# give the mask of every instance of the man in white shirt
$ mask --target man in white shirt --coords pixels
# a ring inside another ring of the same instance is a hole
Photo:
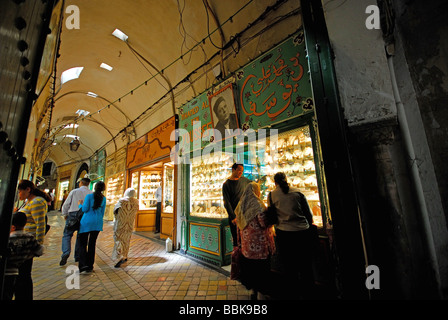
[[[62,254],[60,263],[60,267],[66,264],[67,260],[70,255],[71,251],[71,241],[74,231],[68,230],[67,227],[68,222],[75,217],[79,209],[79,201],[82,200],[83,201],[87,194],[93,193],[88,187],[90,183],[90,178],[82,178],[80,182],[80,187],[75,189],[70,192],[67,198],[62,207],[62,214],[66,221],[66,225],[63,232],[62,243]],[[79,234],[77,232],[77,237],[75,247],[75,261],[79,261],[79,243],[78,239]]]

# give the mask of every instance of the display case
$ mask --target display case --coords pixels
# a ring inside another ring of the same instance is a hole
[[[140,177],[138,170],[137,172],[133,172],[131,175],[130,187],[137,191],[138,194],[139,186],[139,175]]]
[[[211,218],[227,218],[227,213],[224,207],[222,192],[222,185],[231,174],[231,167],[233,163],[233,157],[224,153],[220,155],[204,157],[200,157],[192,159],[191,175],[190,179],[191,183],[190,195],[191,203],[190,215],[193,216]]]
[[[275,189],[274,176],[277,172],[284,172],[291,187],[297,187],[306,197],[313,215],[314,224],[323,229],[323,208],[321,208],[323,189],[320,179],[319,167],[315,166],[320,162],[316,151],[318,146],[311,121],[307,121],[301,126],[292,130],[279,130],[278,135],[269,136],[253,143],[246,142],[242,143],[237,142],[234,146],[234,153],[216,153],[191,159],[191,164],[185,172],[189,180],[189,186],[188,211],[186,221],[182,226],[186,244],[183,249],[187,255],[219,265],[225,265],[229,263],[233,247],[228,218],[223,202],[222,187],[224,183],[231,175],[231,168],[234,162],[244,164],[244,177],[259,183],[262,192],[261,196],[267,206],[268,193]]]
[[[257,155],[256,165],[249,166],[249,168],[256,168],[259,173],[259,180],[263,199],[267,204],[267,197],[269,192],[275,188],[274,175],[278,172],[283,172],[287,176],[287,180],[290,186],[298,188],[306,197],[313,215],[314,224],[319,227],[323,227],[323,222],[321,206],[321,194],[318,185],[318,173],[316,169],[316,158],[309,124],[295,129],[278,134],[276,147],[272,148],[269,139],[266,145],[264,152],[259,152]],[[253,176],[255,172],[250,172]]]
[[[256,144],[245,143],[244,156],[238,158],[238,162],[244,164],[244,176],[248,179],[259,183],[263,199],[266,205],[269,192],[275,189],[274,176],[277,172],[284,172],[291,187],[297,187],[306,197],[313,215],[313,222],[319,227],[323,227],[321,200],[323,188],[319,188],[319,173],[315,166],[319,161],[315,154],[316,145],[313,141],[310,123],[298,128],[280,133]],[[223,153],[215,156],[193,158],[190,173],[191,186],[190,191],[190,216],[209,218],[227,218],[227,213],[223,204],[222,185],[231,174],[231,167],[234,161],[234,155]]]
[[[124,173],[119,173],[114,175],[107,178],[106,195],[106,197],[108,204],[112,204],[115,205],[120,198],[123,197],[124,189]]]
[[[140,175],[139,188],[139,210],[156,210],[156,206],[157,202],[156,198],[155,193],[162,181],[162,178],[159,171],[141,171]]]
[[[125,176],[124,171],[123,173],[119,173],[109,176],[106,180],[106,187],[105,194],[107,202],[106,203],[106,208],[104,216],[104,220],[112,221],[114,218],[113,210],[115,205],[118,201],[123,196],[125,184]]]
[[[172,162],[163,164],[163,184],[162,207],[162,211],[166,213],[173,213],[174,197],[174,164]]]
[[[56,198],[57,200],[56,207],[58,207],[61,212],[62,210],[62,206],[64,201],[64,191],[66,192],[66,196],[68,196],[69,192],[69,181],[67,180],[63,181],[60,181],[57,193],[57,197]]]
[[[188,200],[189,208],[186,221],[182,225],[182,233],[185,238],[183,249],[186,254],[195,258],[206,261],[209,263],[220,266],[229,264],[233,247],[232,238],[229,226],[228,216],[224,206],[222,192],[222,185],[231,174],[231,168],[234,162],[232,154],[220,153],[205,155],[191,159],[191,164],[184,172],[189,182],[189,195]]]

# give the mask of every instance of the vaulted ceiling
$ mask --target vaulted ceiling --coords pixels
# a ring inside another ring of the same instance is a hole
[[[38,146],[33,150],[35,165],[51,160],[58,165],[87,159],[104,147],[109,155],[133,141],[176,113],[178,108],[220,81],[216,76],[216,70],[221,70],[221,78],[225,78],[294,32],[301,26],[300,0],[132,0],[78,0],[64,1],[60,0],[54,10],[51,26],[52,31],[48,38],[37,89],[39,97],[33,109],[29,132],[37,132],[30,135],[27,145]],[[78,78],[61,84],[61,74],[74,66],[83,68]],[[66,135],[78,135],[81,143],[77,151],[71,151],[69,143],[74,139]],[[119,29],[129,37],[125,42],[111,34],[115,29]],[[111,72],[99,66],[103,63],[112,67]],[[88,115],[75,114],[77,110],[86,110]],[[76,123],[77,128],[65,126]],[[50,49],[55,49],[57,53],[53,56]]]

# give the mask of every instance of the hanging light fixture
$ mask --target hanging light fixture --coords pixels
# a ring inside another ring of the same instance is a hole
[[[75,137],[70,143],[70,150],[73,151],[77,151],[80,145],[80,143],[77,133],[79,124],[77,127],[75,122],[74,128],[75,126],[76,128],[76,133]]]

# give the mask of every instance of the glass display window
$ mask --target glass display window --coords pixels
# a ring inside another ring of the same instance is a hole
[[[174,199],[174,163],[170,162],[163,165],[163,186],[162,207],[162,211],[168,213],[173,213]]]
[[[131,188],[132,188],[138,192],[139,188],[139,172],[133,172],[131,175],[131,182],[130,184]]]
[[[318,174],[316,168],[316,159],[309,124],[296,129],[284,132],[278,134],[276,144],[271,144],[269,137],[262,143],[256,146],[248,146],[244,161],[244,175],[250,179],[259,182],[263,200],[267,203],[267,199],[269,192],[275,188],[274,175],[278,172],[283,172],[287,176],[287,180],[290,186],[298,188],[306,197],[313,215],[314,224],[322,228],[323,222],[321,204],[321,197],[318,182]]]
[[[159,185],[161,184],[162,180],[161,171],[150,171],[142,170],[140,171],[139,190],[139,210],[156,210],[156,205],[157,203],[155,193]],[[135,176],[131,176],[131,184],[133,181]]]
[[[275,188],[274,175],[278,172],[284,172],[290,186],[298,188],[306,197],[313,215],[314,223],[319,227],[323,227],[323,211],[321,198],[324,193],[322,184],[319,186],[319,168],[316,168],[316,163],[319,163],[315,153],[316,144],[311,130],[311,123],[295,129],[279,133],[275,136],[276,140],[271,136],[258,141],[244,144],[244,155],[238,154],[238,163],[244,163],[244,176],[248,179],[259,183],[262,194],[262,198],[266,205],[269,192]],[[223,205],[222,185],[231,174],[231,167],[234,161],[234,156],[224,152],[220,155],[192,158],[190,170],[190,216],[195,216],[213,218],[226,218],[227,214]]]
[[[212,218],[227,218],[227,213],[224,207],[222,192],[222,185],[231,174],[231,167],[233,164],[233,157],[224,153],[220,155],[210,155],[194,158],[191,160],[190,179],[191,183],[190,194],[190,215],[194,216]]]
[[[67,180],[65,181],[61,181],[59,184],[57,199],[57,200],[61,201],[63,200],[64,192],[65,190],[68,197],[69,192],[68,190],[69,186],[69,181]]]
[[[123,196],[124,190],[124,173],[120,173],[112,176],[107,179],[106,196],[106,198],[108,202],[108,204],[114,204]]]

